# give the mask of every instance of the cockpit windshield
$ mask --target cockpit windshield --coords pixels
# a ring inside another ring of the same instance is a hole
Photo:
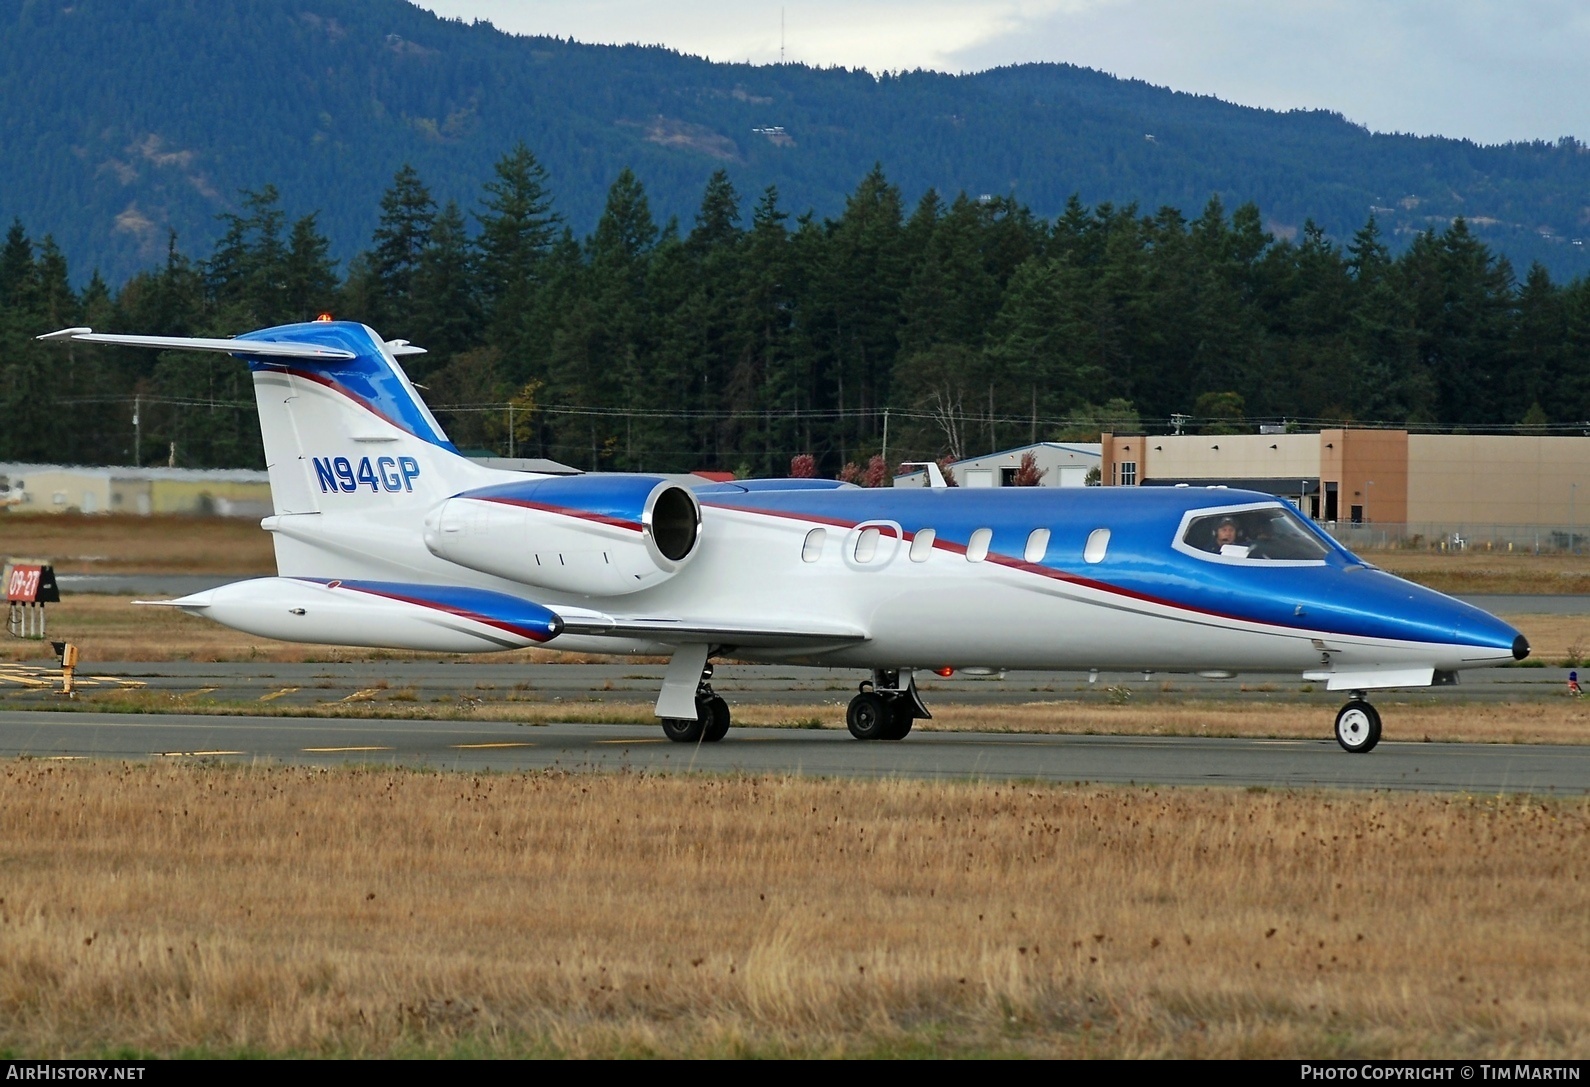
[[[1262,508],[1218,512],[1203,516],[1194,516],[1189,520],[1181,542],[1191,550],[1228,559],[1302,561],[1323,561],[1329,552],[1328,548],[1302,521],[1299,515],[1286,507],[1271,506]]]

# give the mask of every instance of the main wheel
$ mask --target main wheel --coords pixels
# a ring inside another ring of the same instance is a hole
[[[693,719],[683,719],[661,718],[661,724],[665,735],[669,740],[680,743],[696,743],[702,739],[705,728],[705,721],[702,715]]]
[[[731,713],[726,701],[720,696],[714,695],[699,704],[704,718],[704,726],[702,736],[703,742],[717,742],[724,738],[731,726]]]
[[[1376,709],[1366,701],[1355,699],[1346,704],[1338,714],[1335,723],[1335,734],[1340,747],[1351,753],[1367,753],[1377,745],[1381,736],[1381,718]]]
[[[847,712],[847,728],[857,740],[873,740],[886,738],[891,722],[890,708],[884,697],[870,690],[856,695],[849,704]]]
[[[885,740],[896,741],[904,739],[911,731],[915,719],[914,708],[908,697],[897,697],[890,700],[888,725],[880,738]]]

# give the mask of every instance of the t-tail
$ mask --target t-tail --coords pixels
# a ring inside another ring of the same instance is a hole
[[[397,357],[424,352],[400,340],[385,342],[369,327],[356,322],[318,321],[267,328],[230,339],[140,336],[96,333],[87,328],[72,328],[38,337],[45,340],[229,353],[245,362],[252,372],[275,511],[278,516],[341,512],[377,513],[401,509],[429,508],[458,491],[491,483],[500,477],[462,457],[418,394]]]

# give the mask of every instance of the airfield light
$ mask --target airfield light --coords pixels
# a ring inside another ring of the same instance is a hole
[[[937,675],[947,678],[953,675],[955,670],[953,667],[946,666],[934,670]]]

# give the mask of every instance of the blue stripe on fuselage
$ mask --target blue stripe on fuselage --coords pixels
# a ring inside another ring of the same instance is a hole
[[[1510,650],[1518,632],[1479,609],[1366,566],[1311,525],[1329,551],[1320,565],[1280,566],[1210,562],[1172,548],[1186,512],[1252,503],[1276,504],[1272,495],[1228,489],[1192,488],[1068,488],[748,490],[729,484],[696,491],[704,506],[788,517],[845,528],[867,521],[897,521],[908,539],[924,527],[936,530],[935,548],[962,552],[976,528],[993,529],[989,561],[1133,600],[1165,605],[1193,613],[1312,632],[1444,644],[1456,643]],[[1102,527],[1111,530],[1109,547],[1102,563],[1086,564],[1082,555],[1089,534]],[[1045,553],[1036,564],[1022,560],[1029,534],[1039,527],[1052,532]]]

